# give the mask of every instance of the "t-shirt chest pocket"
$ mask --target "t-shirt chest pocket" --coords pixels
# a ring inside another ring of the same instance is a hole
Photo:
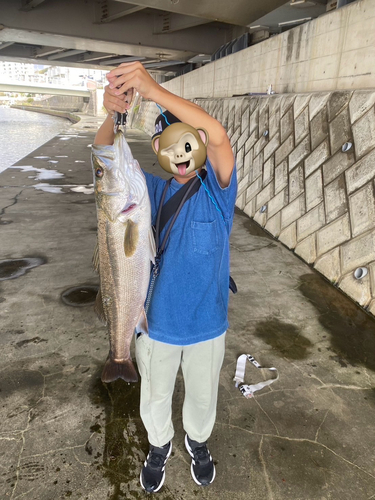
[[[199,254],[208,255],[214,253],[219,247],[219,242],[217,224],[216,220],[210,222],[203,222],[191,221],[192,234],[193,246],[194,252]]]

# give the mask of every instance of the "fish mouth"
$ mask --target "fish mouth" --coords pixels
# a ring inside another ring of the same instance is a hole
[[[179,175],[186,175],[186,172],[190,165],[190,160],[186,161],[188,162],[176,163],[175,166],[177,167]]]
[[[121,214],[126,214],[133,210],[137,205],[135,203],[131,203],[133,204],[128,205],[127,204],[121,212]]]

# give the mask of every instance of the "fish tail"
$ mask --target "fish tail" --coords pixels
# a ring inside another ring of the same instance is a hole
[[[120,378],[126,382],[138,382],[138,377],[137,373],[131,358],[124,361],[116,361],[108,357],[102,372],[101,379],[103,383],[109,383],[114,381]]]

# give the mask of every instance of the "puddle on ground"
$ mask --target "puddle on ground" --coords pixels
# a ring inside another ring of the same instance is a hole
[[[308,350],[313,344],[305,337],[301,334],[299,328],[292,324],[282,322],[275,318],[274,319],[258,322],[256,326],[254,333],[257,337],[262,339],[265,343],[273,347],[277,353],[294,360],[306,358],[309,354]]]
[[[31,178],[35,178],[36,180],[40,180],[55,179],[64,177],[64,174],[61,173],[56,170],[49,170],[41,168],[36,168],[32,166],[12,166],[11,169],[21,169],[21,172],[35,172],[38,174],[34,177],[29,177]]]
[[[67,305],[75,307],[81,307],[94,305],[99,288],[99,286],[91,285],[81,285],[83,286],[73,287],[66,290],[61,294],[62,301]]]
[[[375,320],[351,300],[320,276],[314,273],[301,276],[299,290],[307,298],[320,314],[319,322],[330,335],[331,347],[329,348],[336,356],[330,357],[342,366],[349,363],[353,366],[363,365],[375,372]]]
[[[22,259],[14,259],[0,260],[0,281],[15,279],[25,274],[33,268],[37,267],[46,263],[46,259],[42,258],[24,258]]]

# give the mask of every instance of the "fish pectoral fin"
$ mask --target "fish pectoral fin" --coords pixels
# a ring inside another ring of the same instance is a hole
[[[148,335],[148,323],[146,314],[145,309],[143,309],[138,321],[135,331],[137,333],[142,333]]]
[[[124,249],[126,257],[131,257],[135,253],[137,246],[139,238],[139,232],[138,225],[129,219],[127,222],[125,231],[124,242]]]
[[[95,271],[99,273],[99,248],[98,241],[96,241],[96,243],[92,259],[92,264]]]
[[[106,362],[102,372],[101,377],[102,382],[109,383],[114,381],[120,378],[126,382],[138,382],[138,376],[136,370],[132,361],[130,358],[126,360],[122,361],[115,361],[109,356]]]
[[[103,306],[101,290],[99,288],[99,291],[97,295],[94,307],[94,310],[98,317],[101,322],[106,325],[107,324],[107,320]]]
[[[153,227],[150,227],[148,235],[149,237],[150,255],[150,260],[151,260],[154,265],[155,263],[156,249],[156,245],[154,235],[152,228]]]

